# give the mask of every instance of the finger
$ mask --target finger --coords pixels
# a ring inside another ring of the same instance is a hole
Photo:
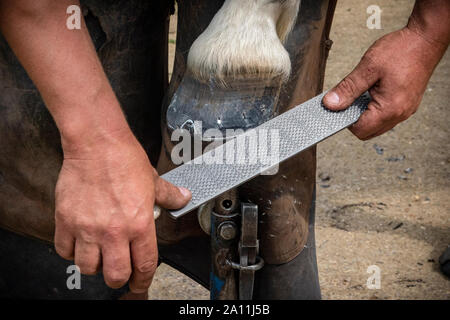
[[[364,140],[369,140],[373,138],[381,135],[387,132],[393,128],[394,128],[396,124],[390,124],[384,127],[380,130],[373,134],[365,138]]]
[[[88,243],[81,240],[76,240],[75,247],[75,263],[80,269],[80,273],[90,275],[96,274],[99,270],[101,259],[100,249],[97,244]]]
[[[133,272],[129,284],[130,290],[135,293],[142,293],[146,292],[150,286],[157,267],[158,259],[158,254],[156,242],[155,232],[148,229],[146,234],[133,241],[131,244],[131,253],[133,265]]]
[[[74,258],[74,250],[75,240],[74,238],[66,229],[61,226],[57,224],[55,230],[54,243],[56,252],[63,258],[67,260],[73,260]]]
[[[332,110],[341,110],[345,109],[378,81],[379,77],[377,69],[371,59],[364,57],[351,73],[347,76],[335,87],[328,92],[323,98],[323,102],[326,107]]]
[[[130,300],[134,301],[141,300],[145,301],[148,300],[148,292],[142,293],[134,293],[130,291],[131,292],[128,292],[119,298],[119,300]]]
[[[369,104],[367,109],[361,116],[357,122],[349,128],[351,132],[361,140],[366,140],[370,137],[374,135],[381,130],[386,126],[391,117],[387,110],[383,110],[379,104],[373,99]]]
[[[128,240],[124,238],[123,240],[106,241],[106,245],[102,246],[101,251],[103,263],[103,274],[105,282],[109,287],[114,288],[119,288],[125,285],[129,278],[131,274],[131,268],[129,244]]]
[[[157,204],[167,209],[176,209],[184,207],[188,202],[191,198],[191,193],[188,189],[181,187],[177,187],[159,177],[158,177],[156,181],[155,188],[155,200]]]

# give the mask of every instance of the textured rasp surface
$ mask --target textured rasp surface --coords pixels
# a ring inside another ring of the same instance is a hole
[[[324,93],[268,121],[254,129],[246,132],[233,139],[174,169],[161,176],[162,178],[176,185],[188,188],[192,193],[192,200],[183,209],[170,211],[171,215],[176,218],[181,216],[223,193],[257,176],[268,169],[275,170],[279,163],[295,155],[356,122],[367,107],[370,97],[367,93],[359,98],[346,110],[336,112],[326,109],[321,103]]]

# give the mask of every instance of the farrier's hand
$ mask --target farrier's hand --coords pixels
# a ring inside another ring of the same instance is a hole
[[[110,85],[82,17],[81,30],[66,29],[67,7],[74,4],[81,5],[78,0],[28,0],[14,1],[0,0],[0,30],[37,87],[59,129],[64,153],[64,161],[56,187],[55,242],[56,250],[62,257],[75,260],[82,273],[91,274],[102,268],[106,283],[113,288],[120,287],[131,277],[129,284],[131,290],[137,293],[145,292],[149,286],[157,264],[157,251],[153,213],[154,201],[165,208],[178,208],[184,206],[190,198],[190,191],[179,189],[160,179],[144,151],[131,132],[118,100]]]
[[[150,285],[157,265],[157,250],[153,212],[154,202],[165,208],[179,208],[185,205],[190,198],[189,191],[174,186],[160,178],[155,169],[151,166],[146,154],[133,135],[129,132],[124,139],[121,135],[108,139],[107,143],[98,143],[92,148],[79,153],[80,148],[65,151],[65,157],[56,188],[56,222],[55,245],[58,254],[67,259],[74,259],[83,274],[93,274],[102,268],[105,281],[112,288],[122,287],[130,278],[129,287],[135,293],[145,292]]]
[[[439,61],[443,53],[442,45],[426,38],[419,32],[408,27],[387,35],[375,42],[365,54],[355,69],[324,97],[323,102],[328,109],[335,110],[341,110],[346,108],[358,97],[368,89],[373,99],[370,103],[367,110],[363,113],[358,122],[349,128],[352,133],[362,140],[366,140],[382,134],[389,130],[415,113],[421,101],[429,79],[435,67]]]

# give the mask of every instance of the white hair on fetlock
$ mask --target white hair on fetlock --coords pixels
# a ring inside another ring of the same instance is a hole
[[[220,80],[243,77],[252,77],[264,79],[279,77],[284,81],[289,78],[291,67],[289,55],[282,43],[293,27],[298,11],[300,0],[226,0],[224,4],[216,14],[207,28],[194,42],[190,49],[187,65],[188,70],[197,78],[201,80],[207,80],[213,78]]]
[[[282,0],[282,12],[277,22],[277,26],[276,27],[278,36],[283,44],[287,38],[287,37],[294,27],[299,10],[301,0]]]

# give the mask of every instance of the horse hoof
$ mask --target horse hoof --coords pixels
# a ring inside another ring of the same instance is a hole
[[[219,129],[224,135],[227,129],[240,129],[247,130],[258,126],[274,117],[278,113],[277,106],[282,81],[281,78],[263,79],[236,77],[232,79],[222,79],[212,78],[207,81],[202,81],[195,78],[190,74],[186,74],[181,82],[168,107],[166,117],[169,130],[184,129],[196,134],[202,134],[209,129]],[[201,129],[197,126],[201,120]]]

